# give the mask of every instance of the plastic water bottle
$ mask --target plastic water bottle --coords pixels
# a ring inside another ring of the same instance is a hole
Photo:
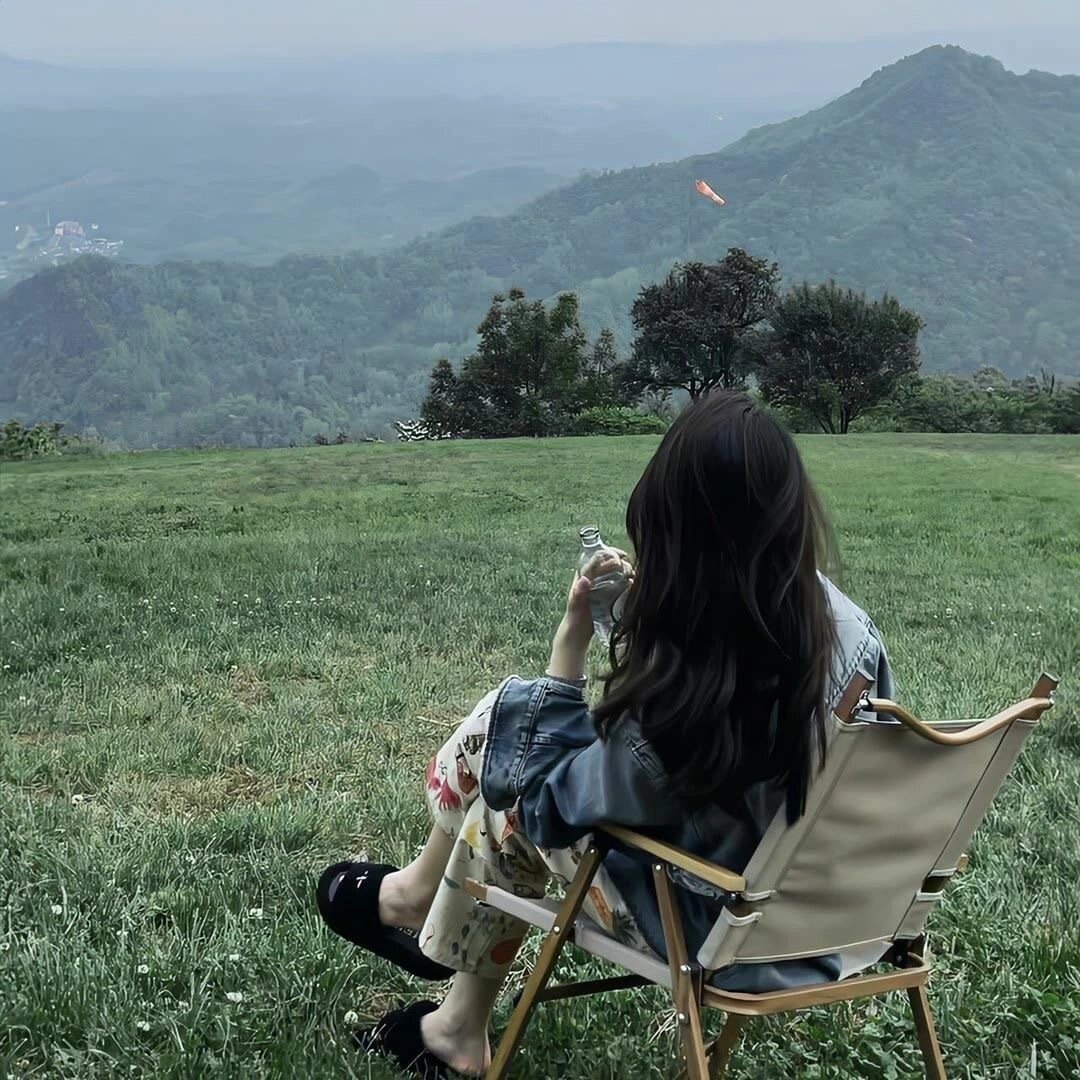
[[[610,641],[616,617],[614,610],[616,603],[626,590],[628,582],[624,573],[620,570],[604,574],[592,580],[590,603],[595,633],[606,646]],[[583,571],[588,562],[599,554],[609,553],[621,559],[617,552],[604,543],[597,526],[587,526],[580,529],[582,548],[579,569]]]

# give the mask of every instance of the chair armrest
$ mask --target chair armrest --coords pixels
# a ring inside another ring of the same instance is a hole
[[[701,858],[677,847],[644,835],[622,826],[605,824],[598,827],[598,831],[605,833],[627,847],[638,849],[661,861],[678,867],[688,873],[728,892],[739,893],[745,890],[747,885],[745,878],[720,865]]]
[[[959,746],[971,744],[1017,721],[1037,723],[1043,713],[1054,705],[1053,698],[1028,698],[990,717],[974,723],[969,727],[957,732],[946,731],[921,721],[897,703],[888,699],[864,698],[864,707],[870,711],[892,717],[928,741],[947,746]]]

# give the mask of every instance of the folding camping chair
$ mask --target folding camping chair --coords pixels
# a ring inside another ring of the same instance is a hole
[[[546,936],[487,1076],[504,1078],[538,1002],[655,984],[671,991],[689,1078],[722,1077],[743,1025],[751,1018],[907,990],[928,1078],[943,1080],[945,1072],[926,989],[931,967],[923,928],[950,880],[966,862],[964,850],[1041,715],[1052,706],[1057,679],[1043,674],[1028,698],[985,720],[923,723],[893,701],[868,698],[869,682],[859,675],[849,687],[834,716],[828,751],[810,790],[805,816],[789,828],[781,808],[741,875],[679,849],[618,826],[598,830],[561,902],[517,897],[504,890],[468,879],[466,889],[474,898],[543,930]],[[651,861],[668,955],[667,963],[618,942],[580,912],[604,851],[613,846],[644,853]],[[841,981],[757,994],[726,992],[710,985],[710,974],[729,966],[771,962],[841,953]],[[689,874],[728,894],[729,901],[695,959],[688,955],[672,876]],[[557,958],[567,941],[630,972],[618,977],[547,987]],[[701,1010],[718,1009],[728,1016],[719,1038],[706,1048]],[[880,960],[889,970],[844,977],[846,973],[874,967]]]

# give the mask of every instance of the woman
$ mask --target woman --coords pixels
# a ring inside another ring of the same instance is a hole
[[[616,568],[616,556],[593,562],[572,585],[544,679],[510,679],[480,703],[429,765],[426,796],[436,825],[420,855],[405,868],[343,862],[325,870],[318,888],[319,909],[332,930],[423,978],[454,978],[443,1003],[419,1002],[390,1014],[357,1040],[425,1076],[482,1073],[491,1060],[487,1031],[492,1008],[525,929],[524,924],[471,900],[461,887],[467,876],[530,896],[541,896],[552,879],[570,880],[593,827],[606,821],[636,827],[738,871],[744,867],[772,817],[783,806],[790,821],[801,816],[810,779],[825,750],[826,719],[857,669],[877,683],[877,695],[892,696],[885,650],[870,619],[820,574],[828,553],[824,516],[792,438],[778,422],[744,394],[723,391],[692,403],[669,430],[629,499],[626,524],[636,557],[599,704],[590,713],[583,696],[586,653],[593,635],[588,580]],[[624,941],[664,956],[664,941],[648,866],[617,850],[607,856],[586,904],[586,913]],[[713,981],[730,989],[755,990],[838,978],[839,959],[827,958],[719,972]],[[696,879],[680,876],[678,896],[691,955],[701,945],[726,900]]]

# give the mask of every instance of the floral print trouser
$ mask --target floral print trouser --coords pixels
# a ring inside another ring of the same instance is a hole
[[[419,937],[422,950],[428,957],[455,970],[493,978],[504,977],[529,926],[521,921],[473,900],[462,888],[467,877],[525,897],[542,897],[552,879],[564,886],[572,879],[590,838],[586,837],[567,850],[543,850],[533,845],[521,830],[513,809],[505,812],[490,809],[479,794],[479,782],[489,719],[498,691],[493,691],[476,706],[431,762],[427,770],[426,798],[435,823],[454,840],[442,881]],[[652,954],[624,902],[601,865],[584,904],[584,913],[622,942]]]

